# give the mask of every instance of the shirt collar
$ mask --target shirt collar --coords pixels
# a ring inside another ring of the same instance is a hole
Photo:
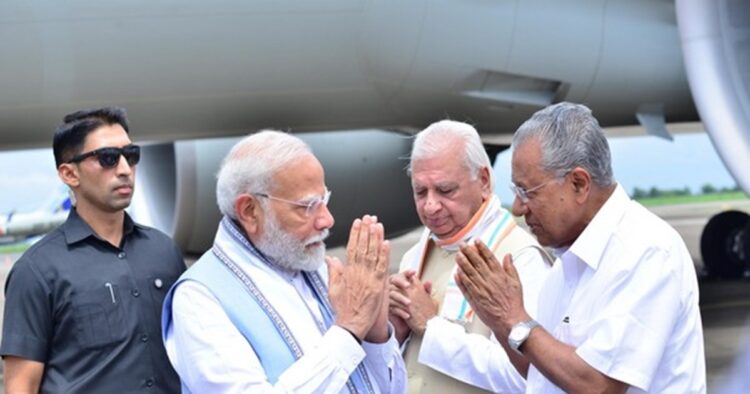
[[[607,246],[609,238],[611,237],[625,212],[630,201],[630,198],[619,183],[615,190],[595,215],[567,252],[572,253],[594,270],[598,268],[602,256]]]
[[[70,211],[68,218],[61,228],[65,236],[66,242],[69,245],[79,242],[91,236],[98,237],[87,223],[80,217],[74,206]],[[136,229],[143,228],[139,224],[135,223],[126,211],[125,213],[123,227],[123,238],[131,234]]]

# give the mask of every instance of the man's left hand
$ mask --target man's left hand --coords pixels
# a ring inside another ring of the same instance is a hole
[[[487,326],[491,328],[498,338],[507,338],[510,330],[516,323],[530,319],[524,308],[521,282],[513,264],[510,254],[506,255],[501,266],[492,252],[481,241],[477,241],[472,245],[462,245],[456,257],[456,261],[459,267],[456,277],[457,284],[477,315]]]

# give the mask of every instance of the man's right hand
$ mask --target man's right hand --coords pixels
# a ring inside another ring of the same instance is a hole
[[[419,335],[423,335],[427,322],[438,314],[438,302],[431,297],[432,285],[430,281],[421,282],[415,271],[409,270],[398,274],[392,275],[390,279],[390,311],[392,316],[399,318],[407,324],[409,329]],[[398,328],[396,336],[400,339]],[[398,321],[394,319],[394,327]]]
[[[356,219],[352,225],[347,246],[347,264],[343,265],[336,257],[327,257],[329,276],[329,299],[336,313],[336,320],[335,324],[348,330],[361,340],[374,334],[370,332],[377,319],[382,315],[382,309],[385,295],[390,248],[388,241],[384,241],[384,232],[383,225],[377,222],[377,217],[366,215],[361,219]],[[379,325],[378,330],[384,330],[387,337],[387,326]]]

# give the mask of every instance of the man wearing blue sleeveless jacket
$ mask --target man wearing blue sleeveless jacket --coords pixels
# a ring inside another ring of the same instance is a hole
[[[347,263],[343,264],[335,258],[326,258],[324,241],[334,220],[327,207],[331,192],[325,186],[323,168],[306,144],[294,136],[276,131],[263,131],[247,137],[234,146],[224,162],[218,176],[217,201],[223,216],[213,246],[178,281],[166,297],[162,321],[164,340],[169,358],[182,380],[183,392],[196,393],[240,392],[371,393],[403,392],[405,388],[405,370],[393,332],[388,323],[386,285],[390,245],[383,238],[383,227],[375,217],[367,215],[353,223],[347,248]]]

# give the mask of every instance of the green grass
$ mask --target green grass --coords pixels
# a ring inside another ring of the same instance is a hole
[[[680,204],[699,203],[722,201],[747,200],[748,196],[743,192],[728,192],[726,193],[703,194],[699,195],[673,196],[666,196],[638,199],[638,201],[645,206],[668,205]]]
[[[0,254],[8,254],[21,253],[27,250],[31,245],[24,243],[14,243],[16,244],[0,245]]]

